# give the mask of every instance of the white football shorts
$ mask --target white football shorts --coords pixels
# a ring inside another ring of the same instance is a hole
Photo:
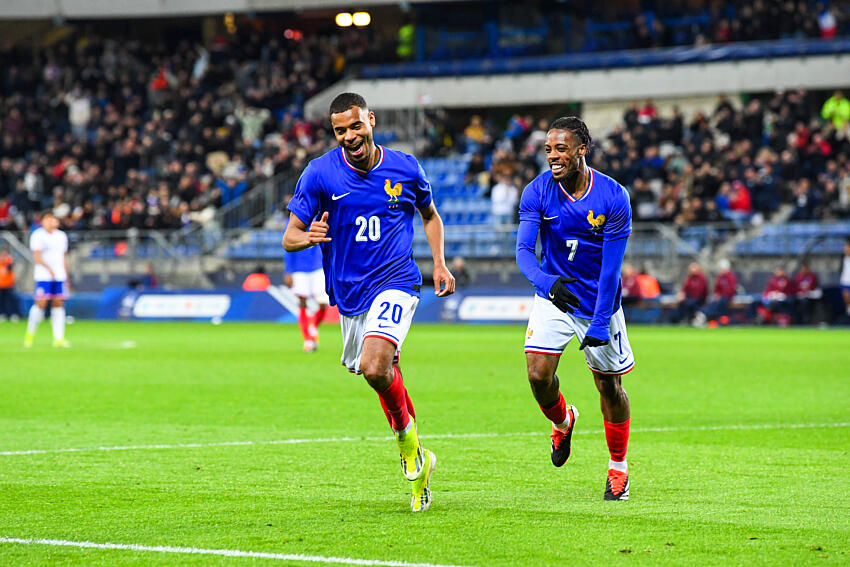
[[[343,349],[341,362],[350,372],[360,374],[360,362],[363,346],[363,342],[366,337],[378,337],[393,343],[396,347],[394,362],[398,361],[403,343],[408,333],[419,298],[399,290],[387,290],[376,296],[367,312],[352,317],[340,315]]]
[[[535,294],[525,339],[525,353],[560,355],[575,335],[579,344],[583,341],[591,321],[561,311],[550,301]],[[610,338],[608,344],[598,347],[586,347],[584,351],[587,364],[591,370],[604,374],[621,375],[633,370],[635,360],[628,340],[623,312],[621,307],[613,314],[610,324]]]
[[[325,280],[323,271],[321,268],[311,272],[292,272],[292,291],[294,295],[304,298],[312,298],[321,304],[328,304],[329,300],[325,290]]]

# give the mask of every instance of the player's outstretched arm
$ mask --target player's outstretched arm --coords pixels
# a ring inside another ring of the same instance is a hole
[[[313,221],[309,227],[291,212],[290,216],[290,220],[283,237],[283,246],[286,251],[291,252],[296,252],[323,242],[329,242],[332,240],[327,235],[329,227],[328,220],[329,213],[326,210],[319,221]]]
[[[603,242],[602,251],[602,263],[599,280],[596,305],[594,315],[580,348],[600,346],[607,344],[610,339],[610,320],[613,314],[614,303],[620,282],[620,275],[627,245],[627,237]]]
[[[432,201],[427,208],[420,209],[424,230],[431,250],[434,263],[433,275],[435,294],[439,297],[447,296],[455,292],[455,279],[446,266],[444,251],[444,225]]]

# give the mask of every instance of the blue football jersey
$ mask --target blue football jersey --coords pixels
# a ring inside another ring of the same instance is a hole
[[[288,209],[307,225],[327,211],[330,242],[321,244],[326,287],[331,304],[337,305],[341,314],[351,317],[367,311],[378,294],[389,289],[396,289],[417,296],[423,279],[412,255],[413,218],[417,210],[428,207],[432,200],[430,184],[421,165],[409,154],[377,146],[380,153],[377,163],[367,172],[360,171],[348,162],[341,146],[310,162],[297,183],[295,192]]]
[[[303,272],[312,272],[322,268],[322,255],[321,248],[317,246],[313,246],[297,252],[290,252],[284,251],[284,269],[286,273]]]
[[[613,179],[589,167],[588,188],[578,200],[573,199],[552,176],[551,171],[546,171],[533,180],[523,191],[519,211],[520,220],[538,224],[542,248],[540,269],[548,274],[575,277],[578,281],[567,286],[581,301],[575,312],[576,317],[592,320],[595,310],[602,260],[602,245],[604,241],[626,238],[631,234],[632,216],[628,191]],[[617,311],[621,303],[621,282],[619,279],[613,310]],[[536,287],[537,295],[547,299],[549,290]]]

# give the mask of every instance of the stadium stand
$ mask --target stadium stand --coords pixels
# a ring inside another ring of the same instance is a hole
[[[33,50],[24,45],[2,47],[0,55],[5,63],[0,84],[0,113],[3,117],[0,141],[0,207],[8,204],[8,227],[28,228],[36,211],[51,207],[61,215],[65,229],[177,228],[209,217],[209,210],[237,199],[248,187],[283,171],[302,166],[306,157],[327,147],[329,139],[325,124],[302,120],[300,107],[308,96],[339,78],[348,58],[357,58],[365,39],[355,34],[333,38],[316,36],[300,41],[275,38],[219,36],[206,46],[185,41],[176,42],[119,39],[78,32],[48,47]]]
[[[438,21],[439,6],[417,5],[414,10],[420,48],[400,61],[385,39],[367,32],[308,33],[299,39],[249,30],[209,41],[120,38],[90,27],[37,47],[9,44],[0,49],[7,64],[0,75],[0,228],[26,230],[36,221],[35,211],[53,208],[71,233],[74,254],[102,265],[111,261],[180,261],[202,255],[235,262],[280,261],[280,226],[252,231],[270,217],[308,159],[334,144],[325,122],[302,119],[304,101],[346,75],[366,78],[544,72],[850,53],[846,4],[833,2],[822,8],[807,2],[735,2],[643,3],[653,9],[630,13],[626,2],[602,16],[598,7],[528,5],[522,14],[504,5],[481,18],[481,5],[454,4],[458,16],[450,27]],[[840,93],[800,90],[721,97],[711,112],[659,110],[651,100],[626,104],[618,127],[597,129],[589,163],[628,186],[637,224],[627,253],[634,262],[650,262],[666,282],[675,281],[683,266],[694,259],[711,265],[721,254],[750,260],[830,256],[840,253],[850,217],[850,105]],[[512,223],[493,211],[493,187],[501,180],[518,191],[545,167],[540,148],[553,108],[456,110],[426,107],[414,136],[381,123],[376,142],[414,148],[431,180],[435,199],[446,224],[446,255],[511,264],[516,236]],[[743,283],[754,292],[772,266],[749,267]],[[414,254],[425,259],[431,254],[421,231],[416,231]],[[78,235],[106,229],[117,230],[98,241]],[[162,230],[166,237],[153,237],[146,229]],[[582,114],[580,102],[568,111]]]

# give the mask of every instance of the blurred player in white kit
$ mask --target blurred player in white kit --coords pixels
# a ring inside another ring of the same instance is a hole
[[[59,220],[52,212],[43,214],[41,227],[32,232],[29,245],[34,257],[34,303],[29,312],[24,347],[32,347],[37,329],[43,319],[48,302],[52,301],[51,316],[51,324],[53,332],[53,347],[58,348],[67,348],[71,345],[65,338],[65,325],[66,315],[64,303],[70,290],[68,275],[69,270],[67,257],[68,245],[67,235],[59,227]]]

